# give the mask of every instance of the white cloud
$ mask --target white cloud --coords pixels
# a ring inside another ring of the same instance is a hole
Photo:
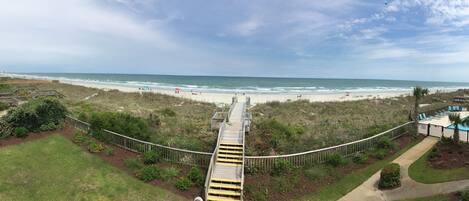
[[[255,34],[255,33],[263,24],[263,22],[257,17],[251,17],[245,21],[238,24],[233,27],[234,31],[239,34],[243,36],[249,36]]]

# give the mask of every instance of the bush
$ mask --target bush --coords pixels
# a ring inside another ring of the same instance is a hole
[[[175,185],[177,189],[184,191],[188,190],[192,185],[192,182],[187,178],[180,178],[176,183]]]
[[[28,129],[27,129],[24,127],[17,127],[19,128],[15,128],[14,132],[16,137],[20,138],[24,138],[28,136],[28,131],[29,133]]]
[[[386,165],[381,172],[380,177],[379,183],[378,185],[380,189],[390,189],[398,187],[401,185],[400,176],[400,167],[399,165],[395,163],[391,163],[391,164]]]
[[[48,126],[52,124],[59,125],[64,119],[66,117],[67,111],[64,105],[61,104],[57,99],[51,98],[40,98],[28,102],[14,109],[9,111],[5,118],[4,118],[6,122],[14,127],[24,127],[31,131],[37,131],[44,125]]]
[[[143,165],[138,159],[139,158],[127,158],[129,159],[125,159],[124,162],[125,166],[131,170],[135,171],[136,170],[140,169],[144,166]]]
[[[439,151],[438,146],[437,148],[436,146],[432,148],[430,154],[429,153],[429,158],[433,159],[434,158],[440,157],[440,149]]]
[[[372,154],[372,156],[380,160],[384,159],[387,156],[388,152],[387,150],[383,149],[373,149]]]
[[[179,170],[173,167],[168,167],[170,168],[166,168],[162,170],[160,176],[161,180],[166,181],[168,181],[178,176],[180,172]]]
[[[267,198],[268,196],[264,190],[266,188],[261,184],[260,186],[256,186],[252,184],[247,184],[244,186],[245,190],[245,194],[247,198],[251,198],[249,200],[261,201],[265,201],[269,200]]]
[[[90,138],[90,137],[85,134],[78,131],[76,133],[75,131],[74,137],[72,139],[73,142],[81,144],[81,143],[85,143],[88,144],[91,139]]]
[[[354,155],[352,159],[353,162],[357,164],[362,164],[366,163],[367,159],[368,161],[368,156],[366,154],[362,153],[358,153],[354,154]]]
[[[89,152],[93,153],[97,153],[102,152],[105,148],[102,144],[94,142],[95,141],[91,141],[88,146],[88,148]]]
[[[314,166],[316,167],[312,167],[306,170],[305,171],[305,175],[308,179],[312,181],[316,181],[323,178],[327,177],[329,175],[329,171],[327,167],[321,166]]]
[[[0,119],[0,139],[6,138],[10,136],[14,133],[13,128],[11,126]]]
[[[164,116],[169,117],[175,117],[176,115],[176,114],[173,110],[169,108],[164,108],[166,109],[161,110],[161,114]]]
[[[105,152],[106,155],[109,156],[113,156],[114,154],[114,149],[111,147],[106,147]]]
[[[147,166],[140,169],[137,175],[137,177],[143,181],[148,182],[156,179],[160,177],[161,173],[161,171],[159,168],[152,166]]]
[[[149,152],[145,152],[142,157],[144,165],[145,164],[155,164],[160,161],[160,154],[159,156],[158,152],[154,151],[147,151]]]
[[[331,155],[326,159],[326,164],[330,165],[334,167],[336,167],[346,164],[346,161],[342,155],[335,153]]]
[[[461,200],[462,201],[469,201],[469,191],[462,191],[464,192],[459,192],[459,196]]]
[[[389,150],[394,149],[395,145],[393,141],[390,138],[386,137],[382,137],[378,142],[376,146],[377,146],[378,149],[385,149]]]
[[[134,138],[141,140],[148,141],[150,138],[150,129],[147,121],[142,118],[133,116],[129,114],[125,113],[101,112],[97,113],[92,113],[90,120],[90,126],[92,134],[97,138],[101,140],[106,141],[106,140],[103,134],[103,129],[105,129],[125,135]]]
[[[199,168],[195,167],[193,167],[190,171],[188,175],[188,179],[193,183],[198,186],[201,187],[203,186],[205,181],[205,177],[201,170]]]
[[[7,104],[3,102],[0,102],[0,111],[7,110],[10,106]]]
[[[299,181],[299,177],[296,175],[294,176],[283,176],[275,177],[274,176],[272,185],[275,192],[286,193],[292,191],[297,185]]]
[[[276,176],[288,173],[289,172],[293,169],[293,167],[289,161],[285,160],[278,160],[274,165],[274,166],[271,172],[272,175]]]
[[[46,131],[57,130],[55,129],[59,128],[59,126],[52,122],[49,122],[51,123],[41,125],[39,129],[41,131]]]

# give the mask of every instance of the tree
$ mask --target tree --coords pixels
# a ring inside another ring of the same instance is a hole
[[[449,119],[452,124],[456,126],[454,127],[453,142],[457,144],[459,143],[460,136],[459,138],[459,125],[463,123],[463,121],[460,116],[461,115],[456,113],[453,113],[449,114]]]
[[[423,88],[419,86],[416,86],[413,90],[413,95],[415,99],[414,112],[414,121],[415,129],[418,130],[419,122],[419,108],[420,102],[422,98],[429,94],[429,90],[427,88]]]

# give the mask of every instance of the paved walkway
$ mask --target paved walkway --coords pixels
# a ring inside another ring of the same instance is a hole
[[[392,162],[397,163],[401,166],[402,183],[402,187],[392,190],[382,191],[377,188],[377,184],[380,176],[380,172],[375,173],[375,174],[362,184],[340,199],[338,201],[390,201],[395,200],[430,196],[440,194],[449,193],[469,188],[469,180],[465,180],[459,181],[434,184],[425,184],[419,183],[411,179],[408,175],[408,169],[412,163],[418,159],[434,146],[439,140],[439,138],[427,137],[421,142],[413,147]]]

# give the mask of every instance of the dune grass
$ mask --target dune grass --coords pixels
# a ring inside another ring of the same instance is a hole
[[[409,168],[409,176],[416,181],[422,183],[429,184],[445,182],[452,181],[460,180],[469,179],[469,168],[465,167],[450,169],[435,169],[431,167],[427,164],[427,160],[431,151],[430,150],[420,158],[412,164]]]
[[[301,100],[289,102],[272,102],[258,105],[251,109],[253,117],[252,133],[247,136],[248,150],[249,154],[263,155],[274,154],[287,154],[315,149],[352,141],[360,139],[374,135],[409,121],[409,113],[412,109],[414,103],[413,97],[399,97],[384,99],[373,99],[353,101],[335,102],[310,102],[306,100]],[[452,93],[441,93],[429,95],[422,100],[422,104],[432,104],[422,108],[421,111],[428,111],[448,105],[453,96],[464,94],[463,92],[454,92]],[[290,145],[295,143],[295,147]]]
[[[60,135],[53,135],[46,138],[0,149],[0,200],[4,201],[15,200],[31,200],[38,201],[61,200],[157,200],[165,201],[170,200],[185,200],[184,198],[162,189],[142,182],[128,175],[124,172],[107,164],[99,158],[81,150],[82,149]]]

